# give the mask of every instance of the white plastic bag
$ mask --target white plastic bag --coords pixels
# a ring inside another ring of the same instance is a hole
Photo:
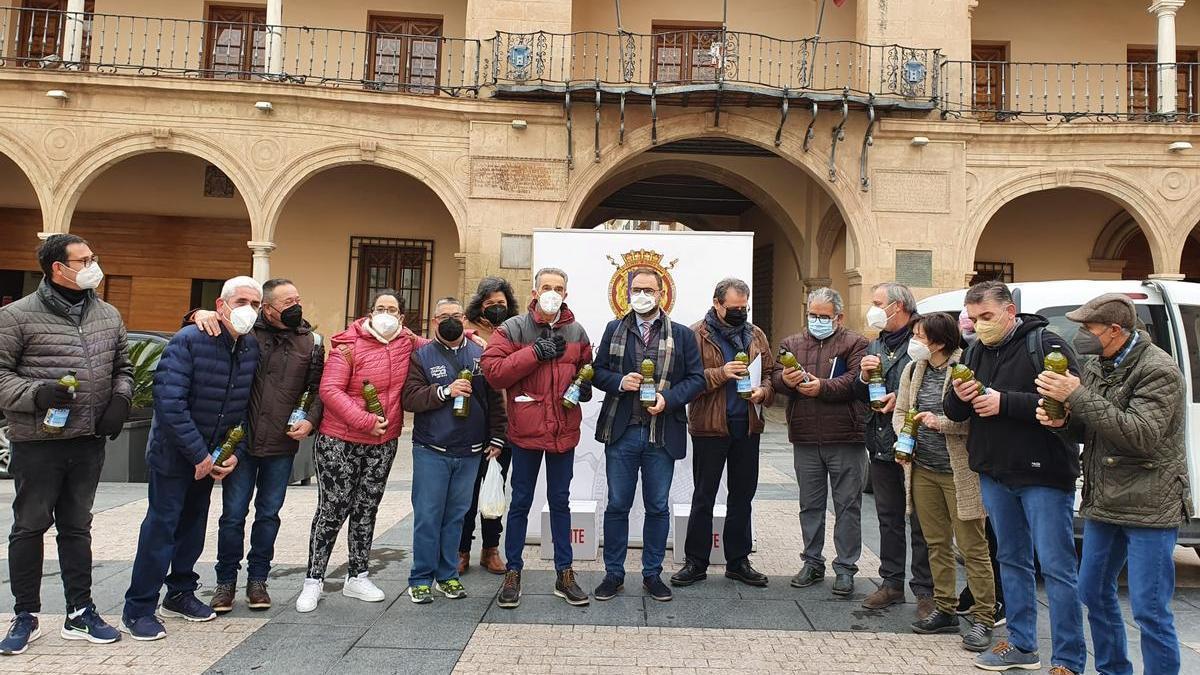
[[[481,518],[490,519],[498,519],[503,516],[507,508],[507,500],[504,488],[504,480],[497,460],[488,459],[488,468],[480,490],[478,509]]]

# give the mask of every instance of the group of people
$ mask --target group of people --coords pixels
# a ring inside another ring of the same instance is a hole
[[[912,291],[896,282],[875,286],[866,323],[881,332],[872,342],[846,328],[843,300],[832,288],[809,293],[806,330],[782,340],[778,352],[749,317],[750,287],[728,278],[714,288],[711,309],[689,328],[663,309],[664,279],[652,268],[635,269],[627,276],[630,312],[608,323],[596,351],[567,304],[568,273],[552,267],[537,271],[524,313],[509,282],[486,277],[469,303],[442,297],[432,308],[429,339],[408,330],[403,296],[389,290],[376,294],[366,315],[321,345],[304,317],[299,289],[287,279],[230,278],[212,310],[191,311],[162,354],[154,379],[154,414],[147,451],[149,503],[118,628],[97,614],[91,591],[91,514],[106,439],[119,433],[129,413],[133,382],[125,329],[118,312],[94,294],[104,274],[86,240],[54,234],[37,251],[45,278],[36,292],[0,310],[0,409],[9,420],[16,494],[9,556],[15,615],[0,653],[21,654],[39,635],[42,535],[55,523],[67,605],[62,637],[99,643],[164,638],[163,616],[203,622],[235,607],[240,566],[246,561],[246,607],[270,608],[267,580],[299,440],[313,434],[318,493],[299,613],[317,610],[337,533],[346,524],[349,554],[341,593],[370,603],[385,600],[367,565],[376,521],[407,411],[413,416],[413,554],[407,594],[417,604],[464,596],[481,487],[490,462],[497,462],[512,485],[507,520],[482,518],[481,568],[503,576],[496,605],[519,606],[527,521],[543,463],[556,577],[554,593],[573,606],[610,599],[623,592],[630,512],[640,482],[645,512],[640,575],[645,594],[660,601],[708,576],[714,505],[723,473],[728,475],[724,576],[755,587],[770,583],[749,561],[764,407],[783,397],[799,492],[803,563],[790,585],[807,588],[823,581],[827,500],[834,502],[833,595],[852,596],[862,545],[860,510],[864,485],[871,484],[880,527],[881,586],[861,602],[872,611],[905,602],[905,578],[917,600],[914,633],[961,633],[960,615],[969,619],[962,641],[982,670],[1039,669],[1035,553],[1050,604],[1053,673],[1083,673],[1086,658],[1081,603],[1086,604],[1100,673],[1131,673],[1117,593],[1118,575],[1125,565],[1147,673],[1178,673],[1180,656],[1169,603],[1174,585],[1172,551],[1179,526],[1190,514],[1184,446],[1185,383],[1175,361],[1151,342],[1129,297],[1105,294],[1067,315],[1080,327],[1068,343],[1040,316],[1019,313],[1005,284],[986,281],[968,290],[962,316],[918,313]],[[596,387],[605,393],[595,432],[605,449],[604,577],[589,595],[572,569],[569,494],[582,414]],[[691,438],[694,487],[682,567],[665,584],[662,578],[674,468]],[[211,490],[222,482],[215,590],[207,603],[196,596]],[[1075,483],[1083,468],[1083,563],[1076,558],[1072,525]],[[1053,351],[1066,355],[1066,374],[1043,369],[1043,357]],[[248,555],[243,544],[250,501],[256,505]],[[967,588],[957,593],[956,550],[966,568]],[[993,628],[1007,619],[1008,639],[993,640]]]

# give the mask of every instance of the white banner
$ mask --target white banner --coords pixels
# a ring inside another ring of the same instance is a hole
[[[752,283],[753,233],[734,232],[658,232],[550,229],[533,231],[533,269],[558,266],[568,274],[567,303],[588,334],[593,350],[598,346],[608,322],[628,313],[628,272],[635,267],[646,266],[656,269],[664,276],[664,306],[674,322],[690,325],[700,320],[712,305],[712,293],[718,281],[731,276]],[[595,428],[604,393],[597,388],[592,402],[582,406],[583,424],[575,458],[571,500],[594,500],[598,503],[600,528],[607,499],[604,446],[595,440]],[[693,488],[690,442],[688,458],[677,463],[670,495],[671,513],[675,504],[690,504]],[[529,518],[528,542],[540,541],[541,520],[538,516],[545,503],[544,466]],[[630,514],[630,545],[641,545],[644,512],[640,484]],[[723,480],[717,503],[724,503],[726,492]]]

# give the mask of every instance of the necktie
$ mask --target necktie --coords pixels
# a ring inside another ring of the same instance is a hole
[[[648,322],[641,322],[641,335],[644,345],[648,346],[650,339],[651,324]]]

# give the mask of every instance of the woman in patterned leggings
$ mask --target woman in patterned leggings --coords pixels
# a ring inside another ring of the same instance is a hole
[[[413,349],[429,341],[416,335],[403,326],[405,307],[394,291],[383,291],[374,298],[370,315],[355,322],[333,338],[319,390],[325,411],[314,449],[319,501],[312,525],[307,579],[295,605],[299,612],[313,612],[321,597],[325,572],[340,528],[349,520],[348,535],[349,560],[343,595],[369,602],[382,602],[386,596],[368,577],[368,561],[378,509],[394,459],[403,422],[401,395]],[[369,412],[362,392],[367,381],[375,387],[384,415]]]

